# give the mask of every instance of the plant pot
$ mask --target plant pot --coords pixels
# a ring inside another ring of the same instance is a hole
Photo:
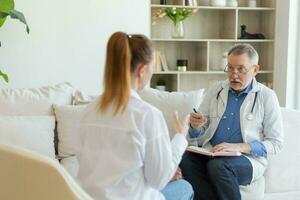
[[[164,85],[157,85],[156,88],[157,89],[161,91],[166,91],[166,86]]]

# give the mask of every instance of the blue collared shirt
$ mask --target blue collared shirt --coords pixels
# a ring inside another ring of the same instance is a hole
[[[210,141],[210,143],[214,146],[223,142],[232,143],[241,143],[243,142],[240,124],[240,108],[245,99],[249,92],[252,88],[252,80],[249,85],[241,92],[238,94],[233,89],[229,89],[228,94],[228,99],[226,109],[221,119],[214,135]],[[260,141],[254,141],[249,143],[251,150],[251,154],[256,157],[260,157],[261,156],[266,157],[267,155],[266,148]],[[202,133],[201,129],[194,129],[190,128],[189,133],[192,138],[200,136]]]

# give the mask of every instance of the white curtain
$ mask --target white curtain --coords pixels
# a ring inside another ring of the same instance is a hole
[[[287,50],[288,54],[287,59],[287,68],[286,97],[286,107],[300,110],[300,68],[300,30],[300,0],[289,0],[289,12],[285,15],[289,15],[288,24],[289,29],[287,33],[288,35],[288,41]]]
[[[298,34],[297,41],[298,39],[297,46],[297,60],[296,65],[297,63],[296,70],[296,82],[295,101],[296,103],[295,108],[299,110],[300,110],[300,24],[300,1],[297,1],[298,5],[298,15],[297,19],[298,29]]]

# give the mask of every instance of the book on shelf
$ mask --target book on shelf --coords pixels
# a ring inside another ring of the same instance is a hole
[[[154,68],[154,72],[160,72],[161,71],[161,67],[160,52],[159,51],[155,51],[154,54],[155,61]]]
[[[160,57],[161,65],[163,71],[168,71],[168,67],[165,55],[160,53]]]
[[[187,151],[203,155],[213,157],[237,157],[243,155],[239,152],[226,151],[212,152],[207,149],[200,147],[192,146],[188,146],[187,149]]]

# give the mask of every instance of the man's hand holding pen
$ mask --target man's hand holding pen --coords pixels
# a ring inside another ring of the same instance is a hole
[[[197,112],[195,108],[194,109],[193,108],[194,112],[190,114],[190,123],[192,128],[199,128],[205,124],[206,122],[207,124],[207,119],[201,112]]]

